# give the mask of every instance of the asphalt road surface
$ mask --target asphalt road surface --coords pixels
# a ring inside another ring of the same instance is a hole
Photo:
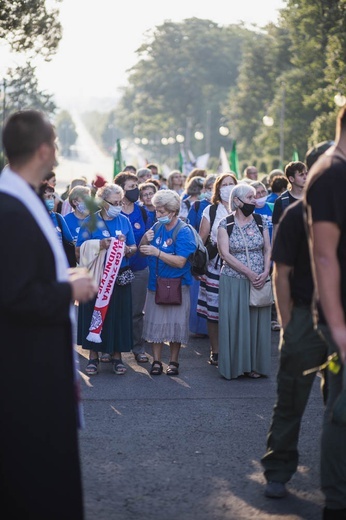
[[[124,376],[115,375],[110,364],[100,364],[100,373],[90,378],[84,374],[88,352],[78,348],[82,378],[85,426],[80,435],[86,520],[191,520],[308,519],[315,520],[321,518],[323,498],[319,488],[319,447],[323,407],[317,376],[303,420],[299,444],[300,464],[297,472],[288,485],[289,495],[283,499],[270,499],[263,496],[265,482],[259,460],[265,449],[267,432],[275,399],[279,333],[272,332],[272,368],[270,377],[256,380],[245,378],[229,381],[222,378],[217,369],[207,363],[209,348],[208,339],[191,339],[181,352],[179,376],[172,378],[164,374],[154,377],[149,375],[150,364],[138,364],[131,353],[122,356],[128,369]],[[163,358],[165,369],[169,360],[167,345]]]

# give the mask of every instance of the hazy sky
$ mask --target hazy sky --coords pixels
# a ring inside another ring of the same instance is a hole
[[[214,0],[210,1],[196,0],[176,0],[169,2],[165,0],[124,0],[120,2],[113,0],[97,0],[93,2],[86,0],[64,0],[60,5],[60,17],[63,27],[63,36],[57,53],[49,63],[38,63],[37,73],[41,89],[45,89],[54,94],[60,102],[67,97],[82,99],[91,97],[115,96],[118,87],[126,85],[126,70],[136,63],[135,50],[142,44],[144,32],[168,20],[177,22],[192,17],[208,19],[223,25],[227,25],[243,21],[248,24],[264,25],[268,22],[277,20],[278,12],[285,4],[285,0]]]

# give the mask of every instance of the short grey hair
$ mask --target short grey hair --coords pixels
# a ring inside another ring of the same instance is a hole
[[[167,189],[161,189],[156,192],[152,198],[152,203],[155,207],[155,208],[159,207],[163,207],[169,212],[174,212],[177,216],[179,212],[181,204],[181,200],[177,192],[173,190]]]
[[[260,181],[253,181],[250,185],[254,187],[257,191],[257,188],[261,187],[265,189],[268,193],[268,190],[264,183]]]
[[[82,198],[83,199],[89,196],[90,194],[90,188],[86,186],[76,186],[70,190],[68,197],[68,201],[72,206],[72,201],[78,198]]]
[[[139,180],[143,175],[150,174],[148,175],[152,176],[152,172],[151,169],[147,168],[142,168],[138,169],[136,174]]]
[[[254,187],[246,183],[240,183],[234,187],[231,193],[230,200],[230,206],[232,211],[234,211],[239,207],[234,203],[234,198],[237,197],[240,199],[242,199],[250,193],[253,193],[253,195],[256,195],[256,191]]]
[[[124,191],[122,187],[118,185],[114,184],[106,183],[103,187],[99,188],[96,194],[97,197],[104,200],[108,198],[111,194],[120,194],[122,199],[124,196]]]

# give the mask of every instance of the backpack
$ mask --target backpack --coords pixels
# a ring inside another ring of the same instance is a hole
[[[184,221],[179,220],[173,232],[172,239],[174,242],[177,235],[181,228],[188,226],[192,232],[194,236],[196,248],[195,252],[189,255],[188,259],[191,264],[191,274],[194,276],[200,276],[206,273],[209,260],[209,256],[208,251],[202,240],[201,236],[197,232],[194,227],[189,224],[182,222]]]
[[[209,259],[208,252],[200,236],[194,228],[189,224],[185,223],[179,219],[177,224],[173,231],[172,238],[173,242],[175,241],[176,237],[180,230],[184,227],[189,227],[192,232],[194,236],[196,248],[195,252],[191,253],[188,258],[191,265],[191,274],[194,276],[201,276],[207,272],[207,267]],[[159,227],[161,225],[158,223]]]
[[[235,223],[234,216],[233,214],[226,216],[227,228],[227,232],[230,237],[231,234]],[[253,213],[253,216],[256,223],[262,235],[263,235],[263,225],[262,216],[259,214]]]
[[[289,193],[287,189],[286,191],[282,193],[281,198],[281,202],[282,212],[289,206],[290,202]]]

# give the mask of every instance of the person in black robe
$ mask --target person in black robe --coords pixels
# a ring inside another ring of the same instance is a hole
[[[1,416],[0,439],[0,502],[7,519],[17,520],[29,517],[39,520],[80,520],[84,519],[82,486],[78,442],[78,387],[72,342],[71,303],[76,300],[84,303],[96,295],[96,287],[85,270],[70,270],[62,247],[58,240],[46,209],[36,192],[40,183],[55,164],[55,135],[52,125],[40,111],[26,110],[13,113],[3,128],[3,146],[9,163],[0,174],[0,233],[2,244],[0,259],[0,332],[4,366],[0,379],[0,412]]]

